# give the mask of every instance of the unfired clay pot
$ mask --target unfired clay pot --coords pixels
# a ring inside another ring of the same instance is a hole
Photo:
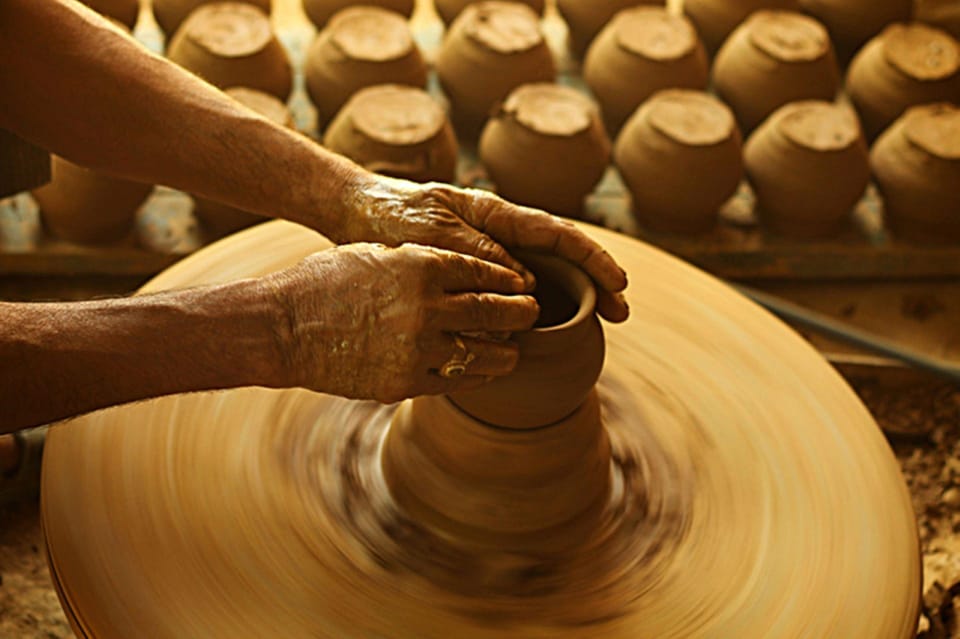
[[[619,11],[642,4],[660,6],[664,4],[662,0],[557,0],[557,8],[567,24],[569,31],[569,41],[570,47],[575,56],[580,57],[584,55],[592,42],[608,23]]]
[[[867,145],[855,113],[851,108],[826,102],[802,101],[789,104],[779,109],[752,134],[744,148],[744,158],[747,175],[757,196],[757,213],[762,225],[776,233],[803,238],[810,238],[831,235],[842,229],[855,205],[863,195],[870,177]]]
[[[484,128],[479,144],[480,158],[499,194],[509,200],[569,217],[581,217],[585,197],[594,190],[610,163],[611,144],[604,130],[597,106],[582,93],[569,87],[544,83],[524,85],[512,92]]]
[[[324,29],[329,21],[335,14],[348,7],[365,6],[373,6],[397,12],[408,18],[412,15],[416,0],[303,0],[303,8],[310,21],[320,30]]]
[[[394,416],[384,442],[381,462],[385,479],[394,498],[417,517],[421,524],[463,537],[479,548],[496,548],[497,556],[505,552],[558,552],[586,541],[611,491],[610,440],[602,424],[597,392],[594,388],[604,362],[603,331],[594,313],[596,294],[589,278],[570,264],[554,258],[525,256],[520,258],[537,274],[543,324],[531,331],[513,336],[520,346],[520,361],[514,372],[475,391],[458,393],[445,397],[424,397],[404,404]]]
[[[870,157],[872,169],[884,200],[886,223],[896,237],[925,242],[960,242],[960,109],[955,105],[941,103],[912,107],[887,130],[879,138],[872,149]]]
[[[481,0],[434,0],[434,5],[438,14],[445,25],[450,25],[468,5],[473,4]],[[517,0],[527,5],[539,14],[543,14],[546,4],[545,0]]]
[[[711,95],[696,91],[672,89],[658,93],[645,103],[627,122],[616,141],[614,152],[615,162],[632,195],[634,214],[642,226],[655,230],[678,233],[701,233],[715,226],[720,206],[735,193],[742,178],[741,136],[732,113],[728,107]]]
[[[166,34],[169,41],[189,14],[202,5],[210,4],[219,0],[152,0],[152,9],[154,17],[161,30]],[[272,12],[272,0],[236,0],[240,2],[247,3],[258,7],[268,14]]]
[[[422,182],[436,181],[451,183],[455,182],[458,153],[458,147],[453,128],[440,104],[422,89],[399,85],[379,85],[358,91],[337,115],[326,132],[323,142],[328,149],[346,156],[369,170],[386,175]]]
[[[497,104],[515,88],[526,83],[554,81],[557,67],[541,30],[538,15],[526,5],[510,2],[490,1],[469,5],[453,23],[440,49],[436,62],[436,69],[441,85],[451,102],[453,122],[460,134],[468,138],[476,136]]]
[[[796,11],[800,9],[798,0],[684,0],[684,10],[694,23],[709,52],[716,52],[731,33],[753,12],[764,9],[775,9]]]
[[[124,25],[127,29],[132,30],[136,24],[139,14],[140,8],[140,4],[139,0],[81,0],[85,5],[104,16],[111,18]]]
[[[267,218],[218,202],[192,195],[194,202],[194,213],[206,235],[212,237],[220,237],[266,220]],[[243,87],[233,87],[225,92],[245,106],[276,123],[291,128],[295,127],[292,115],[286,105],[270,94]]]
[[[709,64],[705,50],[692,24],[686,17],[671,15],[665,8],[638,6],[618,13],[606,26],[590,47],[584,63],[583,74],[585,80],[601,105],[605,122],[611,135],[615,135],[633,112],[647,99],[657,91],[668,88],[682,88],[706,90],[709,77]]]
[[[832,101],[840,88],[840,76],[834,52],[826,29],[814,19],[798,13],[782,11],[758,11],[736,29],[717,54],[713,70],[714,87],[718,95],[732,107],[742,131],[749,132],[781,106],[793,101],[815,99]]]
[[[851,62],[847,77],[846,90],[860,115],[868,139],[876,137],[910,106],[941,101],[960,103],[960,43],[944,31],[919,23],[891,25],[864,47]]]
[[[960,39],[960,4],[955,0],[914,0],[914,18],[919,21],[936,26],[948,32],[955,38]]]
[[[426,86],[428,73],[426,64],[412,37],[407,21],[399,13],[376,7],[354,7],[340,12],[333,17],[308,50],[304,68],[306,86],[309,96],[316,107],[319,128],[324,128],[355,92],[363,88],[387,83],[408,85],[421,88]]]
[[[839,58],[843,61],[849,61],[856,52],[870,39],[891,23],[909,21],[913,7],[913,0],[799,0],[803,10],[816,18],[826,26],[830,34]]]
[[[204,5],[192,12],[172,39],[167,52],[170,59],[221,89],[243,86],[260,90],[286,101],[291,92],[293,75],[290,61],[284,48],[273,33],[268,15],[253,5],[236,2],[222,2]]]
[[[80,166],[57,156],[53,156],[51,170],[52,178],[49,183],[33,191],[32,195],[39,205],[42,223],[47,231],[57,237],[80,244],[100,244],[113,242],[127,237],[133,229],[137,210],[152,192],[153,186],[112,177]]]

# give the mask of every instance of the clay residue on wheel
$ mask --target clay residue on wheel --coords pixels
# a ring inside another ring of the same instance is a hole
[[[220,57],[246,57],[261,51],[268,43],[272,37],[269,19],[262,11],[251,5],[240,3],[220,3],[205,6],[198,10],[186,24],[187,34],[197,45]]]

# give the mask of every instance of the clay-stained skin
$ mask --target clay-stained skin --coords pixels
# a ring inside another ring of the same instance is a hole
[[[597,389],[613,453],[610,506],[591,546],[559,556],[500,554],[421,530],[394,506],[375,461],[395,406],[361,404],[300,391],[273,392],[257,389],[167,398],[106,411],[55,429],[49,438],[44,469],[43,519],[53,566],[77,627],[93,636],[135,636],[147,627],[155,637],[222,636],[459,638],[500,637],[654,637],[668,639],[699,637],[906,639],[916,633],[920,580],[918,543],[910,501],[895,461],[874,421],[838,375],[803,340],[724,286],[640,242],[597,229],[589,229],[636,277],[628,295],[635,312],[625,324],[607,327],[608,359]],[[315,233],[290,224],[269,223],[183,261],[151,284],[155,289],[273,272],[326,245]]]

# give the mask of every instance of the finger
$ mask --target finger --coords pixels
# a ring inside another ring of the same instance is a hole
[[[599,290],[597,300],[597,312],[605,319],[613,323],[620,323],[628,319],[630,311],[627,303],[625,297],[622,292],[613,293],[608,291]]]
[[[446,296],[441,302],[440,307],[435,309],[428,320],[428,327],[446,332],[479,332],[493,334],[531,330],[539,315],[541,309],[533,296],[507,296],[488,293],[462,293]]]
[[[449,363],[462,365],[462,370],[458,369],[455,374],[458,377],[467,375],[500,376],[508,374],[515,369],[519,356],[519,348],[514,342],[488,342],[462,337],[455,338],[442,339],[443,345],[431,348],[424,359],[430,371],[436,371],[439,375]]]
[[[508,269],[519,276],[524,283],[524,291],[531,291],[535,285],[535,278],[526,266],[512,256],[498,243],[489,236],[467,225],[445,239],[444,243],[450,250],[478,258],[481,260],[497,264]]]
[[[442,260],[437,277],[437,281],[445,292],[454,293],[480,291],[509,294],[523,292],[527,285],[518,273],[502,265],[454,252],[440,250]]]

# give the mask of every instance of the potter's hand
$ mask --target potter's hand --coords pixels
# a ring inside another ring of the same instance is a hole
[[[524,290],[523,280],[510,269],[458,253],[413,244],[390,249],[381,245],[353,244],[313,254],[293,268],[266,277],[288,321],[280,341],[286,377],[280,386],[299,386],[352,398],[391,402],[418,395],[444,393],[480,386],[488,376],[505,375],[514,369],[518,356],[516,344],[461,337],[458,333],[503,333],[530,329],[540,312],[534,298],[518,294]]]
[[[503,248],[520,248],[553,253],[581,266],[599,286],[598,312],[609,321],[618,322],[626,320],[629,312],[621,291],[627,286],[626,275],[609,254],[568,221],[541,211],[508,203],[495,195],[481,190],[457,188],[441,184],[420,184],[372,175],[349,193],[346,211],[340,227],[327,234],[336,242],[370,241],[395,246],[407,241],[434,246],[471,255],[506,266],[522,274],[531,288],[533,276]]]

